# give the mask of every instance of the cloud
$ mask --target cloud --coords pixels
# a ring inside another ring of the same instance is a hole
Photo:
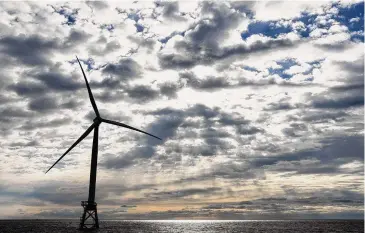
[[[10,118],[26,118],[34,115],[32,114],[34,113],[27,111],[23,110],[22,108],[12,107],[5,107],[7,108],[2,108],[0,111],[1,111],[1,115],[3,119]]]
[[[51,97],[42,97],[31,101],[29,104],[29,106],[30,110],[37,111],[41,112],[55,109],[58,107],[57,104],[56,99]]]
[[[363,174],[364,57],[363,52],[363,3],[358,1],[346,3],[332,2],[307,3],[267,2],[135,2],[121,4],[114,2],[72,2],[59,4],[25,3],[20,6],[11,2],[1,3],[0,65],[3,71],[0,77],[0,146],[0,197],[2,210],[0,218],[15,218],[76,217],[76,203],[86,199],[90,157],[91,135],[61,161],[57,169],[45,176],[43,172],[60,156],[59,152],[70,146],[95,117],[75,55],[80,57],[102,117],[134,126],[160,137],[162,141],[142,134],[102,124],[100,133],[97,199],[100,217],[114,219],[261,219],[362,218]]]
[[[341,169],[341,165],[355,161],[363,161],[362,151],[364,151],[363,136],[355,136],[342,138],[341,137],[328,139],[322,142],[323,147],[318,149],[305,150],[296,152],[267,157],[260,157],[250,160],[251,167],[263,167],[268,170],[292,172],[295,174],[319,174],[323,173],[328,174],[334,173],[336,174],[347,173],[347,171]],[[293,130],[292,133],[296,134],[299,130]],[[359,170],[358,172],[363,172]]]
[[[126,90],[128,96],[132,98],[137,99],[141,101],[146,101],[151,100],[157,97],[158,95],[158,91],[154,90],[148,86],[142,85],[138,85]]]
[[[180,20],[184,21],[186,19],[180,15],[181,13],[179,15],[179,3],[177,2],[162,2],[158,4],[160,5],[161,4],[163,8],[162,12],[162,16],[167,19],[171,20],[182,21]]]
[[[332,192],[328,190],[322,190],[323,193],[317,192],[310,195],[309,193],[297,194],[297,197],[289,197],[285,196],[261,198],[248,201],[235,202],[217,203],[202,207],[202,209],[217,210],[233,210],[247,212],[259,212],[262,214],[287,213],[293,210],[297,212],[299,216],[307,211],[313,212],[317,209],[321,209],[322,205],[327,206],[346,206],[350,208],[357,208],[364,204],[360,193],[350,191],[344,192],[341,190],[331,190]]]
[[[50,64],[49,60],[46,58],[50,55],[52,55],[52,51],[60,45],[54,40],[49,40],[45,38],[35,35],[27,37],[26,35],[22,34],[17,36],[6,36],[0,39],[0,49],[1,53],[9,57],[15,62],[11,62],[15,65],[18,62],[28,66],[42,65],[46,65]]]
[[[212,187],[213,188],[201,189],[197,189],[199,188],[193,189],[186,189],[170,191],[158,192],[154,193],[150,193],[146,198],[153,201],[160,200],[164,200],[174,198],[172,199],[186,198],[190,196],[199,195],[204,197],[208,196],[213,193],[221,190],[220,188],[216,188]]]
[[[67,6],[63,6],[57,7],[52,6],[52,8],[55,10],[53,11],[63,16],[66,20],[67,21],[63,23],[68,25],[70,26],[76,24],[76,17],[78,14],[79,9],[71,9],[71,8]]]
[[[20,128],[24,130],[33,130],[43,128],[54,128],[69,124],[71,121],[71,119],[67,118],[58,118],[60,119],[46,120],[48,121],[42,120],[36,120],[26,121]]]
[[[179,146],[175,148],[169,147],[170,152],[175,152],[187,154],[191,156],[215,156],[218,152],[233,148],[228,141],[225,141],[224,138],[230,138],[232,135],[224,130],[216,130],[212,128],[216,121],[221,127],[228,126],[235,126],[238,134],[247,135],[251,135],[265,131],[250,124],[250,121],[233,117],[223,112],[220,112],[220,108],[211,109],[202,104],[198,104],[183,111],[169,108],[160,109],[148,113],[152,115],[158,116],[158,119],[147,127],[146,131],[159,136],[165,141],[178,137],[177,134],[179,129],[182,128],[186,130],[192,127],[201,129],[201,133],[192,135],[203,140],[205,144],[185,146],[183,147]],[[101,164],[109,168],[124,168],[132,165],[141,159],[148,159],[156,155],[156,148],[162,143],[153,138],[148,137],[145,141],[131,151],[127,152],[125,156],[111,156],[105,159]],[[204,120],[196,125],[191,125],[186,119],[190,117],[200,117]],[[219,119],[213,120],[216,116]]]
[[[141,69],[139,65],[134,60],[130,58],[125,58],[127,59],[120,59],[118,63],[114,64],[108,64],[104,67],[102,71],[104,74],[108,74],[117,76],[121,81],[127,81],[130,79],[136,78],[141,75]]]
[[[14,90],[18,95],[31,96],[36,96],[45,93],[47,90],[46,86],[44,84],[33,82],[21,82],[23,83],[19,83],[12,85],[9,86],[9,89]]]
[[[72,76],[65,75],[60,71],[56,72],[50,71],[52,72],[37,72],[37,71],[33,74],[31,74],[35,79],[40,81],[45,84],[48,88],[57,91],[74,91],[85,87],[82,84],[74,81]]]
[[[175,48],[178,52],[174,54],[166,54],[160,53],[159,58],[160,65],[164,68],[171,69],[182,69],[191,68],[197,65],[209,65],[221,60],[230,58],[234,58],[234,56],[243,56],[254,53],[273,50],[278,48],[287,49],[296,45],[292,40],[286,38],[280,39],[269,39],[265,41],[257,40],[250,45],[242,44],[222,48],[216,52],[212,51],[204,51],[207,50],[200,47],[202,46],[197,47],[188,43],[189,42],[182,41],[176,44]]]

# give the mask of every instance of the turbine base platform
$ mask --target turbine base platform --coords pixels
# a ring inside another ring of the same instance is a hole
[[[99,227],[98,217],[97,212],[97,203],[95,202],[81,201],[81,206],[84,208],[82,216],[80,218],[80,223],[79,230],[94,229],[98,229]]]

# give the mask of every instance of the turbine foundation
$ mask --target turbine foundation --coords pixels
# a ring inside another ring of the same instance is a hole
[[[81,206],[84,208],[82,216],[80,218],[80,225],[79,229],[81,230],[90,229],[98,229],[99,227],[98,217],[97,212],[97,202],[81,201]]]

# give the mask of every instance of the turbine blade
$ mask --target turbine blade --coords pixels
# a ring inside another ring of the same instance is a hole
[[[94,122],[81,136],[65,153],[44,173],[46,173],[56,165],[66,154],[70,151],[81,141],[94,129],[95,125]]]
[[[100,115],[94,99],[94,98],[92,94],[91,89],[88,82],[85,74],[81,64],[77,56],[76,55],[77,60],[82,71],[83,76],[85,80],[88,91],[89,97],[94,110],[97,116],[100,117]]]
[[[148,135],[158,139],[161,140],[162,140],[162,139],[158,137],[146,132],[133,127],[129,126],[125,124],[114,121],[109,120],[105,119],[102,119],[102,123],[103,122],[119,126],[134,130]]]

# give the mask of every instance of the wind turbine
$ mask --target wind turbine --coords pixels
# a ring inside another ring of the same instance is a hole
[[[99,129],[99,125],[104,122],[110,124],[123,127],[143,133],[158,139],[162,140],[162,139],[149,133],[122,123],[110,120],[105,119],[100,116],[98,109],[91,91],[90,87],[83,69],[81,64],[77,56],[76,57],[82,71],[83,76],[85,80],[90,100],[96,116],[91,125],[71,147],[46,171],[46,173],[50,170],[70,151],[80,142],[93,130],[94,130],[93,144],[92,149],[91,164],[90,175],[89,192],[88,201],[82,201],[80,206],[83,206],[84,210],[82,217],[80,219],[80,229],[91,228],[99,228],[98,218],[97,211],[97,205],[95,201],[96,174],[97,168],[98,142]],[[86,222],[89,218],[92,222],[90,225]]]

